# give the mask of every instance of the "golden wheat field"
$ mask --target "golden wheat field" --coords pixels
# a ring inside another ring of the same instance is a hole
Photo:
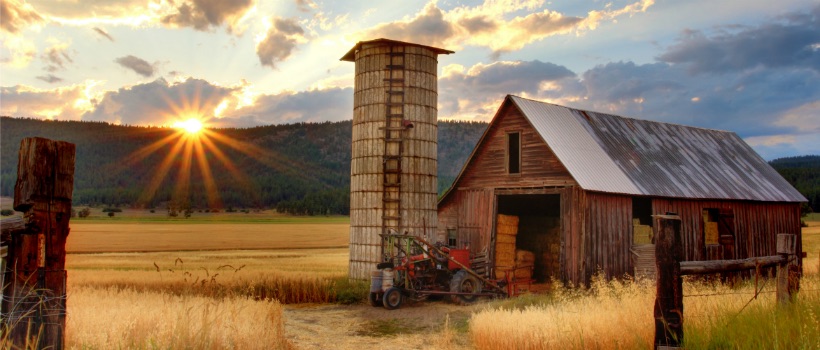
[[[501,300],[483,300],[473,307],[442,308],[439,302],[413,304],[394,311],[358,306],[325,307],[345,293],[363,294],[362,285],[351,285],[346,280],[347,248],[292,248],[289,227],[266,223],[254,235],[270,237],[278,249],[189,250],[178,243],[165,252],[156,242],[135,240],[119,235],[101,235],[73,223],[69,244],[103,247],[110,243],[142,245],[138,252],[70,253],[67,257],[69,298],[68,302],[67,347],[81,349],[136,348],[244,349],[263,348],[321,348],[329,343],[309,340],[342,326],[345,332],[337,332],[331,344],[338,348],[361,348],[387,342],[422,348],[531,349],[563,348],[586,349],[627,349],[651,347],[654,332],[652,314],[655,285],[648,281],[606,281],[597,277],[588,289],[556,287],[549,293]],[[689,281],[685,285],[684,310],[686,347],[690,349],[727,348],[820,348],[820,257],[820,222],[813,222],[804,231],[805,277],[792,307],[775,308],[773,281],[759,281],[757,298],[753,281],[734,287]],[[346,243],[347,228],[344,224],[296,234],[317,236],[311,242],[342,240]],[[99,229],[108,225],[119,231],[136,230],[132,224],[87,223],[88,227]],[[204,240],[201,229],[187,232],[190,241]],[[465,315],[454,326],[448,322],[454,312]],[[285,304],[307,302],[312,304],[287,310]],[[425,342],[426,335],[443,338],[433,343]],[[235,225],[242,234],[249,234],[244,225]],[[189,228],[199,224],[171,224]],[[301,223],[303,229],[311,228],[310,224]],[[339,223],[318,223],[333,226]]]
[[[175,221],[171,222],[149,222],[131,221],[110,223],[105,221],[79,222],[71,222],[71,229],[66,248],[68,252],[143,252],[166,251],[204,250],[311,248],[346,247],[348,243],[349,223],[261,223],[209,222],[204,220],[192,223]]]

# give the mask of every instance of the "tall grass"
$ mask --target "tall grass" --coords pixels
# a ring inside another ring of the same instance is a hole
[[[287,349],[292,347],[284,335],[284,323],[281,304],[276,301],[234,297],[219,299],[154,292],[149,292],[112,288],[103,289],[80,287],[71,290],[68,301],[70,310],[67,321],[66,340],[69,348],[96,349]]]
[[[319,249],[311,250],[192,252],[78,254],[69,254],[67,261],[71,277],[69,281],[71,287],[90,287],[102,289],[132,290],[138,292],[157,292],[171,294],[222,298],[232,296],[243,296],[258,300],[274,299],[284,304],[311,303],[355,302],[367,295],[365,283],[352,283],[347,281],[347,251],[343,249]]]
[[[473,315],[470,321],[470,335],[476,349],[552,349],[616,349],[651,348],[654,336],[653,308],[655,292],[654,282],[645,281],[607,281],[596,275],[589,289],[556,288],[550,295],[529,297],[498,302]],[[820,348],[820,324],[817,319],[820,312],[820,279],[816,273],[804,278],[801,287],[803,291],[797,294],[791,307],[781,308],[776,307],[774,280],[763,285],[762,280],[756,287],[763,292],[755,298],[755,286],[753,280],[734,288],[722,285],[699,282],[693,279],[684,283],[684,331],[685,347],[690,349],[713,348]]]

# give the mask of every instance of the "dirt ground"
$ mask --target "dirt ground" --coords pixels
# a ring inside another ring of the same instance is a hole
[[[406,302],[398,310],[387,310],[381,307],[373,307],[369,305],[287,305],[284,312],[287,338],[299,349],[375,349],[379,348],[408,349],[469,349],[469,341],[467,331],[467,321],[472,313],[482,308],[486,301],[481,301],[469,306],[460,306],[444,301]],[[449,327],[445,326],[449,318]]]

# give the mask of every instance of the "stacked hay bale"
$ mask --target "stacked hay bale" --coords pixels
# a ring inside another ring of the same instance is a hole
[[[515,279],[524,280],[528,280],[532,279],[534,266],[535,266],[535,253],[525,250],[517,249],[516,254],[514,276]]]
[[[500,279],[505,277],[505,273],[515,269],[516,251],[516,238],[518,231],[519,218],[517,216],[498,214],[497,219],[495,253],[495,278]]]

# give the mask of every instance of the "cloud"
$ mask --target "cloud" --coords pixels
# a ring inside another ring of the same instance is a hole
[[[40,24],[44,22],[44,18],[34,10],[32,6],[24,1],[16,0],[5,0],[0,3],[0,13],[2,13],[3,19],[0,23],[0,29],[11,34],[17,34],[22,30],[27,27]]]
[[[513,94],[525,96],[546,96],[548,90],[559,82],[575,79],[575,74],[565,67],[536,60],[534,61],[502,61],[489,64],[477,64],[467,70],[458,64],[444,67],[442,76],[439,80],[439,117],[443,118],[466,119],[486,119],[491,118],[498,104],[506,94]]]
[[[64,70],[69,63],[73,63],[73,60],[68,53],[68,43],[54,42],[54,44],[43,52],[41,58],[47,65],[45,70],[52,73],[60,70]]]
[[[192,27],[197,30],[204,31],[225,25],[228,32],[233,32],[237,29],[246,13],[252,9],[256,5],[256,0],[236,0],[232,1],[210,0],[194,0],[192,1],[184,1],[176,9],[176,13],[170,14],[165,16],[160,20],[164,24],[179,27]]]
[[[63,79],[56,76],[52,74],[49,74],[45,76],[38,76],[35,78],[52,84],[54,83],[58,83],[64,81]]]
[[[318,7],[313,1],[309,0],[295,0],[296,6],[297,4],[297,9],[302,12],[309,12],[314,9]]]
[[[108,33],[102,29],[98,27],[93,27],[92,29],[97,33],[102,36],[106,38],[110,41],[113,42],[115,41],[113,37]]]
[[[320,90],[319,89],[296,92],[285,92],[278,94],[260,96],[253,104],[228,113],[220,122],[229,125],[251,121],[259,124],[274,124],[304,122],[337,121],[352,119],[353,107],[353,88],[332,88]]]
[[[3,46],[10,53],[10,57],[4,55],[4,57],[0,58],[0,63],[1,63],[12,68],[25,68],[33,61],[37,54],[37,51],[34,45],[31,41],[19,36],[8,36],[3,42]]]
[[[169,83],[160,77],[152,82],[121,88],[117,90],[105,92],[97,101],[93,108],[83,115],[83,119],[135,125],[163,125],[167,124],[183,115],[194,114],[200,115],[205,118],[212,118],[215,110],[223,100],[230,97],[237,88],[218,86],[204,80],[190,78],[184,81],[176,83]]]
[[[460,6],[448,11],[438,8],[435,1],[430,2],[412,18],[377,25],[356,35],[356,39],[361,40],[382,37],[450,48],[458,48],[464,45],[470,45],[491,48],[496,59],[501,53],[518,50],[533,42],[538,41],[550,36],[594,30],[602,21],[613,20],[620,16],[644,12],[654,4],[654,0],[644,0],[616,9],[611,9],[609,5],[603,10],[589,12],[587,17],[566,16],[558,12],[541,8],[544,2],[535,0],[486,1],[474,7]],[[523,11],[530,12],[525,15],[517,15]]]
[[[79,120],[87,109],[88,91],[88,83],[50,89],[39,89],[22,85],[0,88],[0,94],[4,102],[0,105],[0,114],[15,117],[24,117],[48,119],[73,120]]]
[[[409,20],[392,22],[379,25],[361,34],[361,38],[387,38],[431,45],[443,46],[456,35],[456,31],[453,24],[445,20],[443,11],[436,6],[435,2],[430,2],[415,17]]]
[[[693,74],[710,73],[723,73],[753,69],[757,67],[775,68],[782,67],[801,67],[820,71],[820,50],[816,47],[820,41],[820,6],[816,6],[809,12],[788,14],[776,20],[754,27],[743,27],[737,32],[722,30],[711,36],[699,31],[687,30],[678,38],[678,42],[657,58],[661,61],[684,66]]]
[[[144,77],[149,77],[153,76],[156,70],[155,66],[144,60],[140,58],[136,57],[132,55],[121,57],[116,59],[115,62],[124,67],[127,68]]]
[[[277,63],[287,59],[295,49],[296,45],[300,42],[304,40],[304,31],[295,19],[273,18],[268,29],[265,34],[258,39],[256,50],[257,55],[262,65],[275,68]]]

